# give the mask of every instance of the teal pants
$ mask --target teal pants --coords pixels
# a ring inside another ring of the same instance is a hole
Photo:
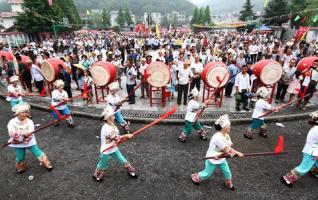
[[[17,105],[19,104],[23,104],[23,100],[21,99],[19,100],[13,100],[9,101],[11,106],[11,108],[12,108]]]
[[[125,157],[124,157],[120,151],[121,150],[116,150],[116,151],[110,154],[100,154],[100,159],[97,165],[97,169],[99,169],[103,170],[107,169],[108,165],[109,158],[110,156],[114,159],[118,161],[119,163],[123,165],[128,162]]]
[[[26,149],[30,150],[33,155],[37,158],[41,157],[44,153],[43,152],[38,146],[39,145],[33,145],[33,146],[26,148],[15,148],[16,154],[16,162],[20,162],[25,160],[25,157]]]
[[[257,130],[261,127],[266,125],[264,121],[265,120],[253,118],[252,123],[250,127],[252,128],[250,129]]]
[[[296,171],[299,172],[302,176],[306,174],[308,172],[314,167],[317,169],[318,169],[318,162],[315,158],[314,156],[304,153],[303,152],[303,157],[302,161],[300,165],[296,167]]]
[[[193,128],[196,130],[201,130],[202,128],[202,126],[201,126],[199,121],[198,120],[194,123],[186,120],[185,123],[185,125],[183,129],[183,133],[187,134],[185,135],[190,135],[192,131],[192,127]]]
[[[232,178],[232,175],[230,169],[226,160],[220,164],[213,164],[208,160],[206,160],[205,163],[205,169],[200,172],[199,171],[199,175],[200,179],[205,180],[212,176],[217,166],[218,167],[221,169],[221,170],[225,179],[228,180]]]

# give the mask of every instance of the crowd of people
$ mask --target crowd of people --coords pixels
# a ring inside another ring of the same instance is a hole
[[[101,115],[105,123],[101,131],[101,140],[100,159],[92,177],[102,182],[110,155],[124,166],[130,176],[136,177],[136,170],[125,158],[114,144],[133,137],[129,130],[129,122],[125,121],[120,110],[121,105],[127,101],[131,104],[136,104],[134,89],[138,79],[145,80],[145,68],[154,61],[165,63],[171,70],[171,81],[168,86],[171,92],[177,91],[177,105],[183,104],[188,106],[185,118],[185,125],[178,140],[184,143],[191,134],[192,128],[198,131],[198,135],[203,141],[207,140],[206,133],[198,120],[198,114],[199,110],[208,106],[210,99],[200,105],[199,100],[199,92],[202,88],[202,80],[201,73],[208,62],[222,62],[228,66],[230,78],[224,89],[226,98],[232,98],[234,93],[237,111],[253,108],[252,123],[243,137],[253,140],[253,135],[258,131],[261,136],[266,138],[267,127],[264,121],[264,112],[277,112],[280,108],[271,106],[265,99],[270,94],[266,87],[261,86],[252,91],[252,84],[255,79],[253,72],[253,65],[263,59],[273,59],[282,65],[283,74],[277,84],[277,90],[275,98],[276,103],[286,103],[286,93],[289,93],[289,103],[299,96],[298,103],[304,111],[310,99],[316,90],[318,78],[318,60],[313,61],[313,65],[304,71],[299,71],[296,67],[299,60],[306,57],[318,55],[318,46],[316,41],[295,43],[293,40],[285,42],[269,34],[242,33],[236,32],[217,32],[213,33],[185,34],[166,34],[159,38],[153,35],[145,37],[138,37],[121,33],[94,33],[76,34],[54,40],[46,40],[40,43],[31,42],[11,49],[6,45],[0,43],[0,50],[14,53],[17,65],[4,56],[0,59],[1,74],[8,82],[8,99],[16,117],[9,122],[10,146],[16,149],[17,163],[16,167],[18,172],[26,171],[26,164],[24,158],[26,148],[30,149],[44,167],[49,170],[53,168],[47,157],[37,145],[33,134],[34,128],[32,120],[28,118],[30,110],[29,106],[23,102],[22,86],[31,93],[34,85],[42,95],[45,81],[41,68],[42,63],[49,58],[58,58],[65,63],[66,67],[59,65],[59,70],[52,94],[51,106],[52,114],[57,121],[65,119],[71,128],[75,126],[71,113],[66,103],[72,99],[74,89],[80,90],[88,106],[93,103],[91,90],[94,86],[94,81],[89,73],[93,64],[99,61],[107,61],[113,64],[117,70],[116,81],[108,85],[109,93],[107,97],[107,105]],[[229,189],[234,190],[231,171],[226,160],[226,155],[243,157],[244,154],[232,148],[232,142],[230,138],[231,122],[226,114],[214,122],[217,133],[213,135],[207,154],[204,170],[190,175],[194,183],[199,183],[209,178],[213,173],[216,167],[220,167],[223,173],[226,185]],[[308,140],[304,149],[303,163],[281,178],[282,183],[291,186],[301,176],[310,171],[314,176],[318,177],[317,154],[317,139],[318,115],[316,111],[311,116],[310,123],[313,127],[308,134]],[[126,77],[126,89],[129,97],[122,99],[118,96],[118,91],[123,88],[122,76]],[[146,81],[142,83],[140,99],[149,97],[149,85]],[[121,136],[116,126],[115,121],[124,129],[125,134]],[[248,102],[252,93],[255,93],[255,103]],[[30,60],[26,63],[22,58],[23,54],[29,56]],[[72,87],[72,82],[76,84],[76,89]],[[22,87],[17,83],[21,81]],[[216,96],[221,93],[215,92]]]
[[[64,90],[72,97],[72,81],[76,84],[77,89],[83,91],[86,84],[90,89],[94,84],[89,70],[96,61],[109,61],[117,68],[117,77],[119,88],[123,90],[122,78],[126,76],[126,85],[127,93],[131,92],[138,79],[143,80],[144,71],[152,61],[161,61],[171,68],[171,82],[168,90],[172,92],[177,91],[177,105],[188,105],[188,93],[195,87],[200,91],[202,87],[201,73],[207,63],[219,61],[225,63],[228,67],[231,77],[225,88],[225,98],[231,98],[234,92],[237,103],[236,110],[249,110],[247,94],[257,91],[251,91],[251,86],[255,77],[253,73],[253,64],[262,59],[272,59],[278,61],[283,67],[284,74],[277,84],[277,90],[275,98],[276,103],[290,101],[301,92],[306,93],[313,93],[318,79],[315,67],[309,72],[299,74],[296,69],[297,62],[304,57],[318,55],[318,49],[316,41],[295,43],[291,41],[282,41],[269,34],[250,34],[234,32],[219,32],[210,34],[206,33],[176,35],[168,34],[158,38],[153,35],[146,37],[138,37],[131,35],[111,33],[96,33],[76,34],[54,40],[46,40],[40,43],[31,42],[9,50],[8,45],[0,44],[0,50],[11,51],[15,54],[19,67],[19,75],[25,89],[31,92],[33,82],[40,93],[43,89],[44,79],[41,73],[41,64],[46,58],[58,57],[66,64],[67,68],[61,66],[58,78],[65,82]],[[11,77],[15,72],[13,63],[2,57],[0,67],[6,71],[6,76]],[[141,88],[141,98],[149,98],[149,86],[146,81]],[[27,67],[21,60],[21,55],[28,55],[33,63]],[[134,93],[129,99],[129,104],[134,104],[136,101]],[[310,98],[307,95],[302,107],[304,110]],[[92,105],[92,93],[89,93],[88,105]],[[289,97],[285,98],[287,93]]]

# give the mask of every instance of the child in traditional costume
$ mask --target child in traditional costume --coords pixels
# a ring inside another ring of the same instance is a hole
[[[181,134],[178,139],[181,142],[186,142],[186,138],[191,134],[193,128],[198,131],[199,136],[202,140],[206,141],[207,140],[206,135],[206,133],[200,123],[197,119],[197,115],[199,111],[201,108],[206,106],[205,104],[201,105],[200,104],[198,101],[199,92],[196,87],[192,89],[190,99],[191,99],[188,104],[187,108],[187,112],[185,118],[185,125]]]
[[[112,157],[118,161],[119,163],[125,167],[127,171],[129,176],[133,177],[137,177],[136,172],[136,171],[130,164],[122,154],[116,145],[114,147],[110,148],[114,143],[118,142],[122,139],[127,138],[132,138],[133,136],[132,134],[128,134],[121,136],[119,135],[119,131],[116,126],[114,120],[115,122],[115,113],[111,106],[107,106],[101,115],[105,123],[102,128],[100,139],[101,137],[100,159],[94,172],[93,177],[95,180],[100,182],[103,181],[103,178],[108,165],[109,158]]]
[[[311,119],[308,123],[312,126],[307,135],[306,142],[306,143],[302,151],[303,155],[302,161],[299,166],[293,169],[281,178],[281,182],[290,187],[293,187],[293,184],[302,176],[309,172],[313,176],[317,178],[318,178],[318,111],[317,111],[310,114]]]
[[[111,106],[113,109],[115,113],[114,115],[115,115],[116,122],[120,124],[128,135],[130,132],[129,126],[129,122],[126,122],[122,116],[120,106],[121,108],[122,104],[124,101],[120,99],[118,93],[119,88],[119,84],[118,82],[114,82],[108,85],[109,91],[109,93],[106,98],[107,102],[107,104]]]
[[[237,155],[237,156],[241,157],[245,156],[242,153],[237,151],[232,148],[232,142],[230,138],[231,123],[227,115],[222,115],[215,123],[215,128],[218,132],[213,135],[210,142],[209,148],[206,154],[206,157],[215,157],[215,159],[207,159],[205,162],[205,169],[200,172],[192,174],[191,177],[194,183],[198,184],[203,181],[208,179],[211,175],[212,176],[216,168],[219,167],[221,170],[225,179],[225,184],[229,189],[234,190],[234,186],[232,180],[232,176],[231,171],[225,158],[219,158],[217,157],[226,154],[233,156]]]
[[[9,80],[10,80],[10,84],[8,86],[8,95],[6,99],[10,104],[12,109],[17,105],[19,104],[23,104],[22,93],[22,87],[18,85],[19,77],[17,76],[11,76]]]
[[[19,104],[15,106],[13,110],[15,111],[16,116],[10,120],[7,126],[10,138],[9,142],[10,144],[9,146],[15,149],[16,155],[16,169],[18,173],[23,173],[27,168],[25,160],[25,154],[27,149],[31,151],[34,156],[39,160],[41,165],[51,171],[53,168],[50,162],[44,152],[38,147],[35,136],[32,132],[34,131],[34,125],[33,121],[29,118],[30,110],[30,106],[24,102],[23,104]]]
[[[66,116],[66,120],[69,126],[73,128],[75,125],[69,109],[66,103],[69,99],[68,100],[68,95],[66,91],[62,89],[64,88],[64,83],[63,81],[59,79],[54,82],[55,89],[52,93],[52,99],[51,104],[52,114],[55,119],[57,119],[61,117]],[[58,126],[58,122],[54,125]],[[65,102],[61,105],[58,105],[62,103],[63,102]]]
[[[267,126],[264,121],[264,117],[261,117],[268,111],[277,111],[277,108],[274,108],[264,99],[268,96],[269,92],[267,88],[265,87],[261,87],[257,90],[256,94],[258,98],[256,102],[254,110],[252,116],[252,123],[247,131],[244,135],[244,137],[248,139],[252,139],[254,134],[255,133],[259,130],[259,135],[265,138],[267,137]]]

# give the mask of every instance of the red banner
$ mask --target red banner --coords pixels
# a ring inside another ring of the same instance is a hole
[[[298,30],[295,35],[295,43],[296,43],[300,42],[305,34],[309,31],[309,27],[306,27],[300,26]]]

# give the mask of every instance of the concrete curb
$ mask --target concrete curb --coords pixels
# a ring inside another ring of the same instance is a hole
[[[291,121],[295,120],[308,118],[308,115],[312,112],[304,112],[302,113],[298,113],[281,115],[277,116],[271,116],[264,118],[269,122],[274,122]],[[72,111],[72,114],[75,116],[87,118],[98,119],[101,117],[97,114],[89,113],[78,111]],[[126,117],[124,118],[128,121],[140,123],[148,123],[152,122],[155,118],[142,118],[130,117]],[[251,122],[251,118],[240,118],[238,119],[231,119],[231,122],[234,124],[248,123]],[[49,108],[45,106],[39,105],[31,102],[27,102],[31,105],[31,107],[36,109],[45,111],[49,112]],[[183,124],[185,120],[181,119],[167,119],[162,122],[163,123],[178,124]],[[200,119],[199,121],[203,124],[210,124],[214,123],[216,119]],[[5,99],[5,96],[2,94],[0,94],[0,98]]]

